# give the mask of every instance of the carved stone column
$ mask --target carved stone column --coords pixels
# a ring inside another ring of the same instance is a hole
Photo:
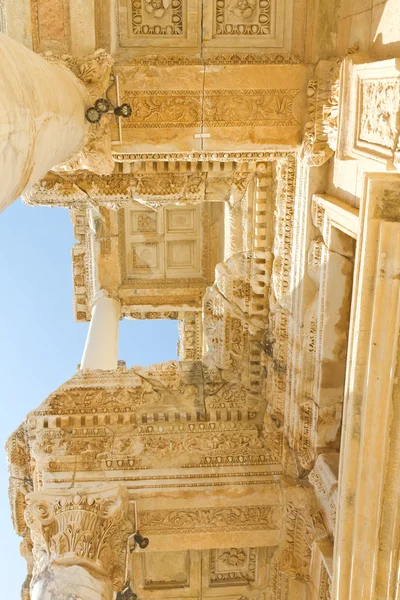
[[[121,306],[119,301],[103,290],[98,295],[92,310],[92,317],[83,354],[81,366],[82,370],[90,369],[113,370],[117,368],[118,354],[118,330]]]
[[[60,57],[49,54],[45,58],[34,53],[14,40],[0,33],[0,171],[3,175],[0,196],[0,211],[9,205],[42,177],[51,169],[66,171],[87,169],[100,174],[112,173],[114,164],[112,160],[108,118],[104,118],[100,124],[90,126],[85,117],[85,112],[105,91],[109,85],[111,68],[114,60],[101,49],[88,57],[78,59],[65,55]]]
[[[3,34],[0,34],[0,132],[0,139],[2,184],[0,194],[0,211],[5,208],[56,164],[64,160],[72,153],[84,145],[89,132],[89,124],[85,119],[85,110],[90,104],[90,98],[86,89],[68,69],[63,69],[47,61]]]
[[[98,492],[49,490],[31,493],[27,497],[27,504],[25,518],[32,534],[34,563],[31,585],[31,600],[111,600],[115,590],[121,589],[124,581],[127,539],[133,527],[127,517],[128,496],[125,489],[116,487]]]

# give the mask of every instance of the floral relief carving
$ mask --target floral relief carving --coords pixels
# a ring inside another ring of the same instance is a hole
[[[337,59],[331,62],[328,72],[323,79],[314,79],[309,81],[307,93],[308,98],[307,107],[308,117],[305,126],[305,133],[301,153],[301,157],[309,166],[320,166],[326,162],[333,154],[337,146],[339,105],[340,89],[340,78],[341,60]]]
[[[226,507],[215,507],[203,508],[164,510],[151,510],[140,511],[138,516],[140,529],[144,534],[166,535],[181,532],[188,533],[215,532],[228,530],[233,531],[270,530],[279,526],[280,506],[228,506]]]
[[[132,33],[134,37],[161,36],[182,36],[185,32],[183,13],[183,0],[131,0],[131,9],[132,19],[131,21]]]
[[[217,90],[205,90],[204,103],[200,93],[196,91],[180,90],[166,92],[162,91],[142,91],[124,90],[126,101],[131,103],[133,107],[132,116],[124,121],[124,127],[133,128],[198,127],[202,124],[208,127],[246,127],[255,125],[264,126],[287,126],[299,124],[293,112],[293,102],[299,91],[294,89],[270,90]]]
[[[232,549],[226,550],[219,554],[219,560],[229,566],[232,567],[242,566],[245,562],[247,557],[246,552],[242,549],[234,548],[230,548]]]
[[[398,113],[400,102],[400,80],[396,78],[384,80],[363,80],[361,83],[361,109],[359,129],[359,138],[364,141],[383,146],[394,151],[399,131]]]
[[[145,9],[155,17],[159,18],[163,17],[166,11],[171,5],[171,0],[145,0]]]
[[[277,551],[277,557],[279,561],[279,568],[281,572],[294,579],[306,581],[310,581],[310,572],[312,552],[312,545],[315,539],[326,537],[326,530],[323,524],[322,518],[319,512],[313,512],[311,505],[307,505],[303,508],[296,507],[292,502],[288,502],[286,509],[285,542]]]
[[[153,216],[148,214],[142,214],[138,216],[138,222],[137,220],[138,227],[138,231],[143,232],[155,232],[157,227],[156,215]]]
[[[65,558],[68,564],[88,564],[84,561],[93,562],[97,571],[100,565],[104,575],[111,577],[117,590],[123,583],[127,537],[133,528],[127,517],[127,494],[122,488],[115,488],[99,492],[44,491],[30,493],[27,499],[26,521],[32,533],[35,577],[49,564],[56,560],[60,565]]]
[[[244,19],[247,19],[251,17],[254,11],[256,4],[256,0],[229,0],[229,12],[233,13],[235,16],[240,17]]]
[[[256,581],[257,548],[233,548],[218,550],[211,550],[210,555],[210,585],[215,586],[227,584],[232,585],[238,584],[242,586]]]
[[[220,0],[216,2],[215,25],[215,32],[216,36],[253,36],[268,35],[271,30],[271,0]]]

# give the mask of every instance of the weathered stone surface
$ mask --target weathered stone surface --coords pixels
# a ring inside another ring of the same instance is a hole
[[[247,600],[389,600],[397,599],[399,474],[398,355],[399,325],[399,122],[400,82],[395,23],[391,0],[385,3],[357,0],[353,3],[295,0],[131,0],[97,2],[18,0],[18,12],[0,0],[0,25],[37,52],[45,52],[46,62],[6,38],[3,45],[22,59],[13,72],[12,61],[4,65],[5,199],[10,200],[27,185],[26,204],[69,208],[77,242],[72,252],[75,319],[91,323],[80,369],[36,408],[8,441],[11,513],[29,572],[22,591],[23,600],[128,600],[133,592],[145,600],[196,598]],[[118,318],[179,320],[179,361],[129,369],[118,358]],[[133,112],[124,120],[106,117],[88,132],[81,109],[105,94],[116,104],[129,101]],[[18,90],[19,129],[12,129],[11,87]],[[26,89],[35,91],[33,102],[26,100]],[[52,140],[46,147],[43,126]]]

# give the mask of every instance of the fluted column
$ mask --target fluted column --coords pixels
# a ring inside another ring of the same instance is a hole
[[[92,311],[92,315],[82,359],[81,366],[81,370],[113,370],[117,368],[118,354],[118,333],[120,313],[120,302],[116,299],[105,292],[101,291],[97,296]]]
[[[25,518],[32,535],[34,565],[31,586],[31,600],[69,600],[74,597],[83,600],[112,600],[114,592],[123,586],[125,574],[127,540],[133,526],[127,518],[128,497],[125,488],[115,487],[97,492],[50,490],[30,493],[27,497],[27,506]]]
[[[91,104],[89,93],[76,76],[67,68],[63,68],[46,60],[0,32],[0,170],[1,176],[0,199],[0,212],[8,206],[50,169],[66,159],[85,144],[89,131],[89,124],[85,119],[85,111]]]

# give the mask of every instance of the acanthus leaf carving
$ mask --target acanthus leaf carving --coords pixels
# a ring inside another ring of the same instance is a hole
[[[124,584],[126,544],[128,536],[134,527],[127,517],[128,496],[124,488],[113,488],[99,491],[68,490],[64,492],[60,490],[49,490],[31,493],[27,498],[25,518],[32,534],[34,563],[33,578],[38,578],[43,570],[55,560],[59,564],[81,564],[86,566],[91,564],[94,571],[111,578],[116,590]]]

